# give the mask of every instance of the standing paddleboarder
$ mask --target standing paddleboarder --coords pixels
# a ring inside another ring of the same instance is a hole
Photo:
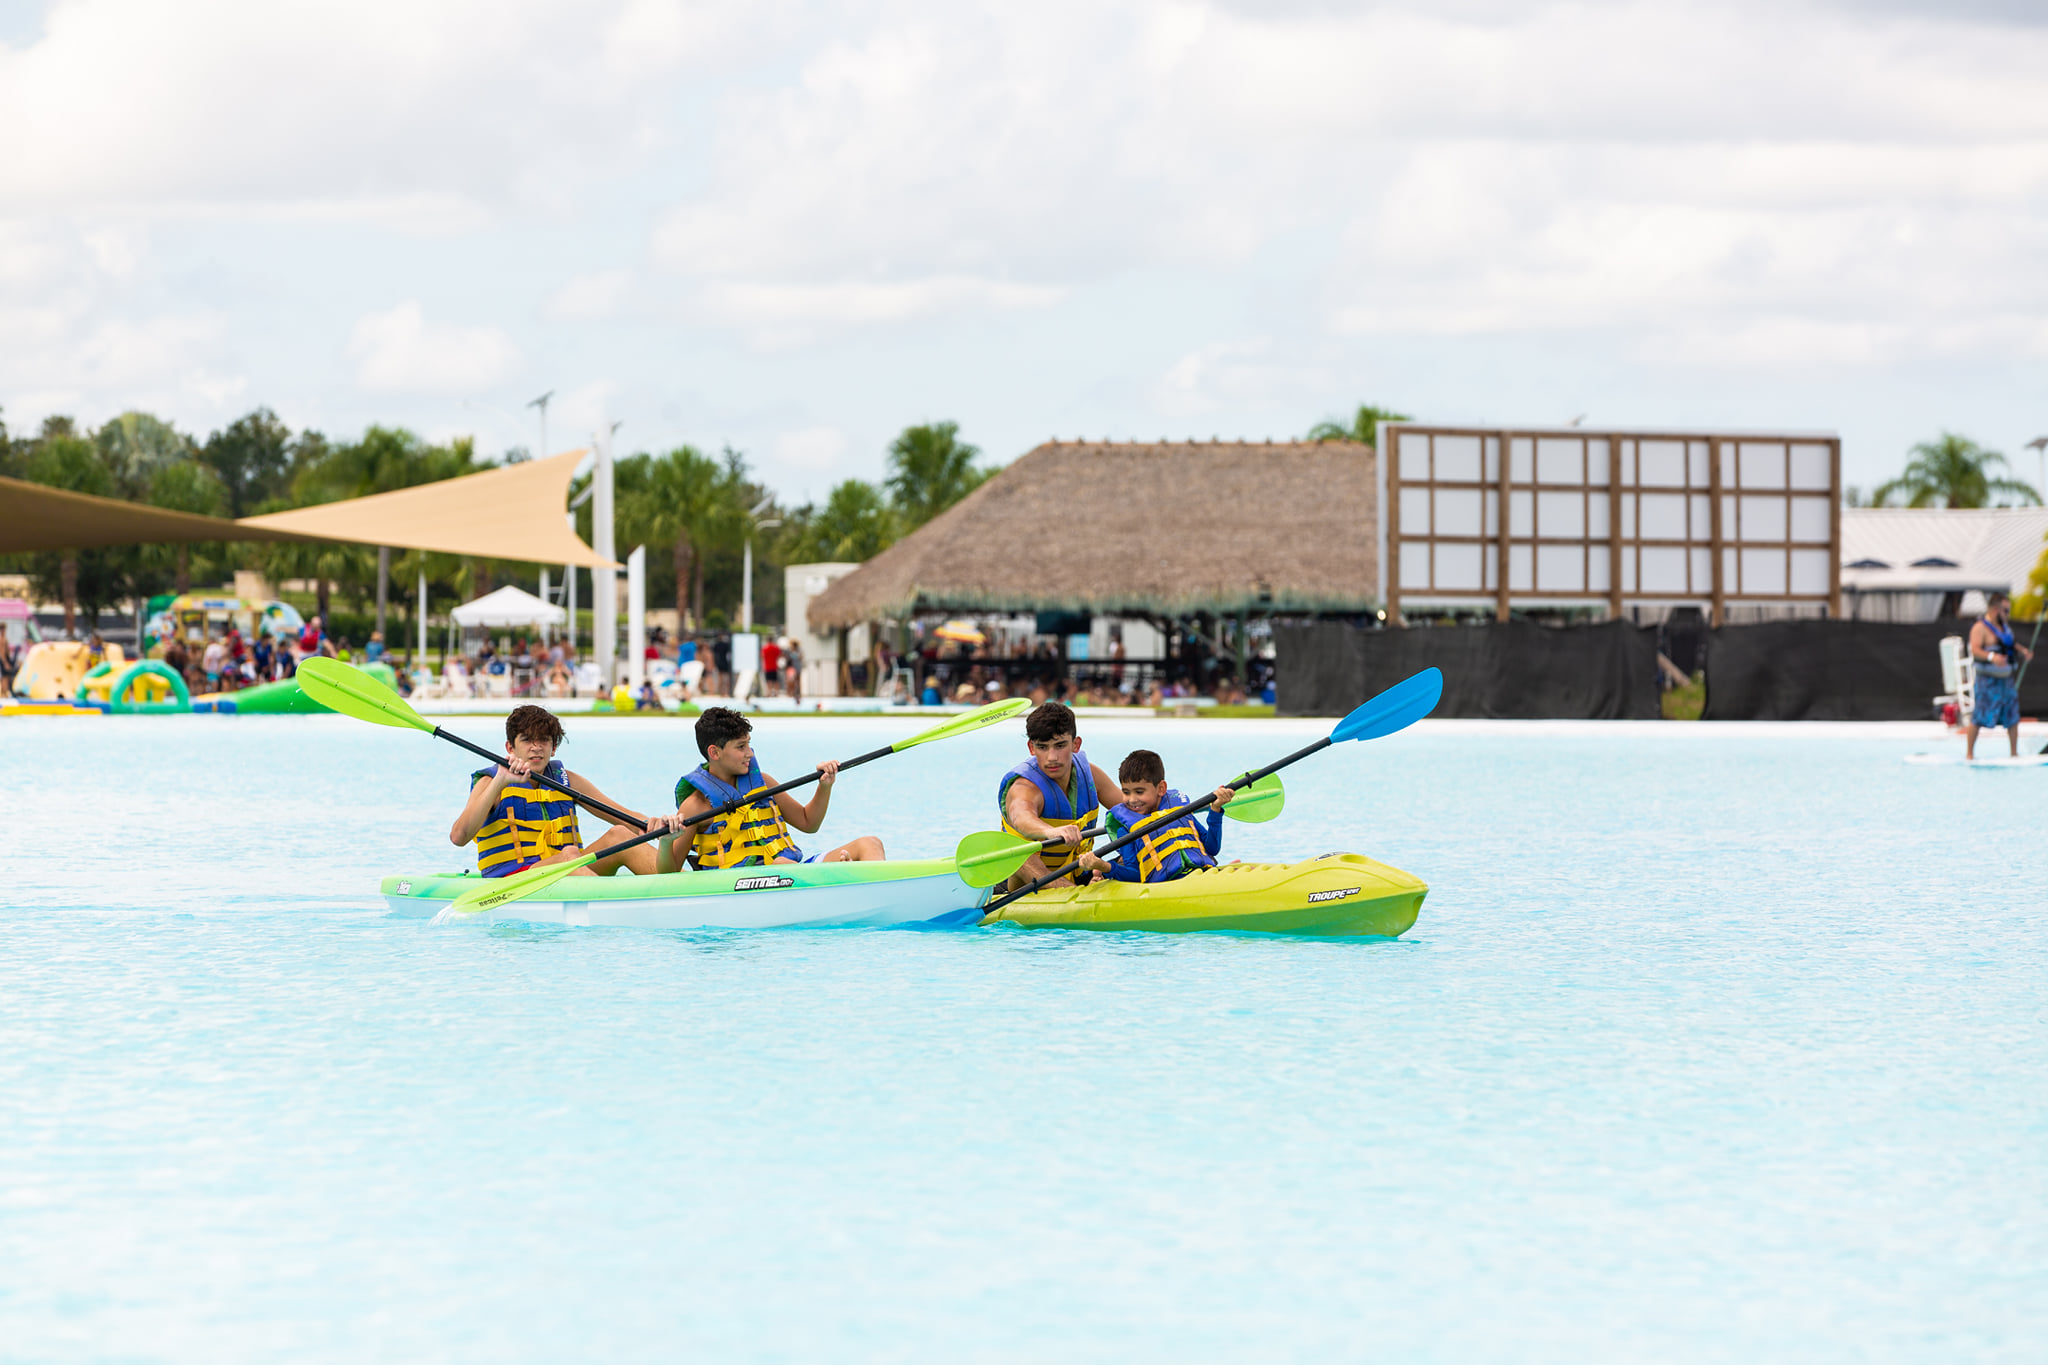
[[[1980,729],[2007,729],[2012,756],[2016,757],[2020,719],[2015,671],[2020,659],[2032,660],[2032,652],[2026,646],[2018,645],[2010,625],[2011,602],[2008,593],[1994,592],[1989,598],[1986,614],[1973,625],[1969,638],[1969,650],[1973,665],[1973,694],[1971,718],[1966,733],[1966,761],[1974,760],[1974,748]]]

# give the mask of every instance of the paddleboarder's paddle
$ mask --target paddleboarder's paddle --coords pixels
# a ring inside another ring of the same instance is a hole
[[[507,766],[508,759],[431,723],[388,687],[347,662],[335,658],[313,657],[300,662],[295,674],[303,691],[313,700],[335,712],[370,723],[419,730],[451,742],[499,766]],[[528,781],[569,796],[582,805],[618,823],[640,826],[643,820],[535,771],[526,775]]]
[[[998,830],[969,833],[956,848],[956,869],[968,887],[981,888],[997,885],[1017,872],[1035,854],[1064,846],[1064,840],[1033,841]],[[1284,790],[1277,775],[1269,774],[1260,778],[1223,808],[1224,816],[1247,823],[1263,823],[1279,816],[1284,805]],[[1098,827],[1082,831],[1083,840],[1100,837],[1105,831]],[[1145,817],[1144,830],[1151,830],[1158,823],[1153,817]]]
[[[575,859],[539,867],[499,880],[487,879],[461,893],[447,909],[460,913],[477,913],[520,900],[598,860],[671,833],[665,830],[643,833],[613,845],[601,853],[586,853]],[[956,737],[1021,714],[1032,706],[1028,698],[1013,698],[985,706],[895,743],[839,763],[840,772],[927,743]],[[767,789],[755,791],[683,822],[683,828],[703,823],[817,781],[823,772],[818,770]]]
[[[1337,723],[1329,735],[1266,767],[1233,780],[1227,785],[1240,790],[1339,741],[1375,739],[1396,733],[1429,714],[1441,698],[1442,676],[1438,668],[1427,668],[1365,702]],[[1214,791],[1159,816],[1097,851],[1098,857],[1111,854],[1143,837],[1146,830],[1210,806],[1215,800]],[[983,908],[984,920],[1001,908],[1069,874],[1064,868],[995,899]]]

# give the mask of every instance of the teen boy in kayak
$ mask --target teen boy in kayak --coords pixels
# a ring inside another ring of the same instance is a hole
[[[656,870],[665,873],[680,870],[684,859],[695,870],[809,861],[789,836],[789,827],[805,833],[815,833],[826,816],[839,763],[823,762],[812,800],[804,805],[789,791],[692,826],[684,823],[759,789],[780,784],[762,771],[751,745],[751,723],[730,708],[714,707],[706,709],[695,725],[695,738],[704,763],[678,781],[675,791],[678,808],[673,815],[649,820],[649,831],[664,826],[671,832],[657,841]],[[815,858],[821,862],[881,860],[885,856],[881,840],[865,835]],[[681,852],[675,847],[677,832],[687,836]]]
[[[1025,720],[1029,758],[1004,774],[999,783],[998,802],[1005,831],[1035,841],[1061,840],[1066,847],[1035,853],[1009,881],[1006,889],[1017,889],[1052,871],[1083,869],[1108,876],[1109,868],[1079,836],[1098,809],[1113,807],[1120,787],[1083,753],[1072,710],[1060,702],[1046,701],[1030,712]]]
[[[2010,622],[2011,602],[2007,593],[1995,592],[1990,596],[1985,615],[1972,626],[1967,645],[1974,665],[1972,715],[1966,731],[1966,761],[1974,760],[1974,747],[1981,729],[2007,729],[2011,753],[2016,758],[2020,720],[2015,668],[2021,658],[2031,661],[2032,653],[2027,646],[2017,644]]]
[[[1222,838],[1222,809],[1236,793],[1227,785],[1215,789],[1213,802],[1201,827],[1193,814],[1165,823],[1144,824],[1154,813],[1186,804],[1187,799],[1166,785],[1162,758],[1152,751],[1136,750],[1120,764],[1119,781],[1123,799],[1106,817],[1105,825],[1113,839],[1120,839],[1137,827],[1146,830],[1139,839],[1117,851],[1108,862],[1109,875],[1120,882],[1167,882],[1178,878],[1197,868],[1215,866]]]
[[[561,793],[528,780],[530,774],[539,773],[605,803],[615,805],[581,775],[568,771],[554,755],[565,734],[558,718],[540,706],[523,704],[506,716],[506,762],[474,773],[468,802],[450,830],[451,843],[460,846],[476,841],[479,873],[486,878],[504,877],[541,864],[575,859],[583,854],[575,801]],[[640,876],[654,872],[654,853],[643,844],[598,861],[572,875],[609,875],[624,867]],[[588,851],[597,853],[640,832],[636,827],[613,825]]]

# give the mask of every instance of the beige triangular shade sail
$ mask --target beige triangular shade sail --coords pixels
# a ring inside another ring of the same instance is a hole
[[[296,541],[302,537],[283,532],[255,529],[231,521],[83,494],[0,477],[0,553],[57,550],[80,550],[117,545],[187,543],[223,541]]]
[[[567,490],[585,450],[576,451],[434,483],[350,500],[242,519],[238,525],[317,539],[497,559],[598,568],[619,566],[600,557],[576,536],[565,521]]]

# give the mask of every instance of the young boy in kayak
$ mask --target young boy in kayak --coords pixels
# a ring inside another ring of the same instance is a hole
[[[815,794],[807,805],[789,791],[692,826],[684,823],[759,789],[780,785],[761,769],[751,745],[751,724],[735,710],[714,706],[705,710],[695,725],[695,739],[704,763],[678,781],[675,791],[678,808],[674,814],[649,821],[649,830],[665,825],[670,833],[656,842],[656,870],[665,873],[680,870],[684,859],[692,869],[727,868],[781,862],[882,860],[885,855],[881,840],[863,835],[814,859],[806,858],[788,834],[789,827],[805,833],[816,833],[825,817],[839,764],[832,760],[819,765]],[[687,836],[680,854],[675,846],[677,833]]]
[[[582,775],[568,771],[554,755],[565,734],[558,718],[540,706],[523,704],[506,716],[506,762],[474,773],[468,802],[450,830],[451,843],[460,846],[476,841],[479,873],[486,878],[505,877],[541,864],[565,861],[583,855],[576,804],[570,797],[528,779],[536,773],[615,806]],[[654,853],[644,844],[600,860],[572,875],[610,875],[623,867],[641,876],[654,872]],[[598,853],[641,832],[639,828],[614,824],[588,851]]]
[[[1026,718],[1028,760],[1007,771],[999,781],[998,802],[1005,832],[1036,841],[1062,840],[1064,847],[1035,853],[1009,881],[1006,889],[1017,889],[1052,871],[1083,869],[1108,876],[1110,867],[1091,852],[1081,833],[1099,810],[1113,807],[1119,788],[1102,769],[1093,765],[1083,752],[1072,710],[1058,701],[1047,701],[1034,708]]]
[[[1145,823],[1154,813],[1187,804],[1187,799],[1166,785],[1162,758],[1152,751],[1136,750],[1126,757],[1119,768],[1119,783],[1124,800],[1111,810],[1104,823],[1113,838],[1120,839],[1136,828],[1144,828],[1143,836],[1115,853],[1108,862],[1108,875],[1121,882],[1167,882],[1198,868],[1215,866],[1222,838],[1222,809],[1236,793],[1229,785],[1215,789],[1214,801],[1198,827],[1196,814],[1163,823]]]

